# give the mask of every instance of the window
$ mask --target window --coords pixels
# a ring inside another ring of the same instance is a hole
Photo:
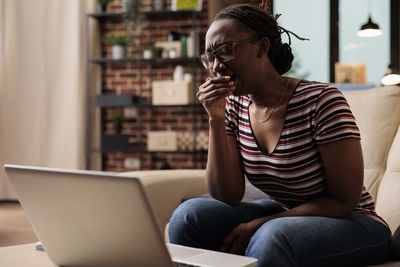
[[[278,20],[279,25],[295,33],[301,37],[310,39],[310,41],[303,41],[299,40],[291,35],[292,45],[292,51],[295,58],[290,76],[325,82],[329,82],[329,25],[330,21],[329,12],[330,4],[329,0],[289,0],[281,1],[275,0],[273,3],[274,14],[280,13],[282,16]],[[283,41],[287,42],[286,34],[282,34]]]
[[[346,0],[339,0],[339,61],[342,63],[359,63],[366,64],[366,82],[374,86],[379,86],[381,79],[386,72],[390,61],[390,0],[354,0],[350,1]],[[378,24],[384,35],[376,37],[371,37],[365,38],[357,36],[357,31],[367,22],[369,13],[371,14],[373,22]]]

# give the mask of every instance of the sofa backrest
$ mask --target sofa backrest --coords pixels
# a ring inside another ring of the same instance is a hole
[[[399,147],[400,143],[392,144],[400,123],[400,87],[388,86],[371,89],[343,92],[355,117],[361,133],[361,141],[364,159],[364,183],[376,202],[377,212],[387,221],[393,221],[392,225],[395,227],[394,222],[399,220],[391,218],[392,214],[388,212],[387,205],[394,205],[398,206],[400,202],[399,188],[396,196],[394,191],[389,190],[390,185],[394,182],[388,182],[394,179],[393,170],[400,167],[396,162],[395,155],[400,156]],[[384,179],[384,188],[380,189],[382,178]],[[389,159],[390,163],[387,168],[387,163],[389,151],[391,155]],[[398,178],[398,186],[400,186],[399,176]],[[388,191],[395,194],[389,195]],[[380,195],[378,198],[378,190]]]

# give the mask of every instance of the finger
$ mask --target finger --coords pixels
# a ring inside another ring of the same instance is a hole
[[[207,78],[205,83],[203,85],[207,86],[211,84],[225,83],[229,82],[230,78],[230,76],[218,76],[216,77],[209,77]]]
[[[210,91],[198,91],[196,94],[197,97],[200,101],[215,97],[217,97],[223,95],[231,95],[235,89],[236,88],[221,88],[221,89]]]
[[[232,232],[231,233],[227,235],[225,239],[223,241],[220,248],[221,249],[219,250],[224,252],[229,250],[232,245],[233,242],[235,238],[235,234],[236,233]]]
[[[209,86],[204,85],[200,86],[199,89],[198,93],[201,94],[220,94],[220,93],[232,91],[233,92],[236,88],[234,82],[228,82],[230,83],[211,84],[207,85]]]
[[[223,99],[233,94],[231,93],[233,92],[227,92],[229,93],[225,93],[217,95],[207,98],[203,98],[199,99],[201,103],[206,104],[206,105],[214,102],[218,100]]]
[[[234,254],[240,255],[244,255],[245,251],[245,250],[247,246],[244,242],[240,237],[239,237],[235,239],[233,243],[232,241],[231,247],[229,251],[229,253]]]

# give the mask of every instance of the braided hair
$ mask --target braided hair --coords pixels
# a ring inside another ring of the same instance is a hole
[[[214,21],[222,19],[232,19],[238,22],[238,30],[241,31],[250,29],[256,32],[256,33],[260,39],[265,37],[269,40],[270,44],[268,55],[272,63],[279,74],[283,74],[290,70],[293,59],[294,58],[290,47],[291,43],[290,34],[301,40],[309,40],[307,39],[301,38],[292,32],[285,29],[277,24],[277,20],[281,14],[277,14],[275,17],[271,15],[268,8],[267,1],[263,0],[259,6],[260,7],[250,4],[238,4],[230,6],[218,13],[215,18]],[[290,42],[282,44],[281,35],[282,33],[286,33]],[[244,24],[245,28],[241,27],[240,22],[243,26]]]

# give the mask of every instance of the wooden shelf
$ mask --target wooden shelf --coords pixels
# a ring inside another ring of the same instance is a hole
[[[200,64],[200,60],[196,57],[192,57],[190,58],[172,58],[174,59],[168,58],[147,59],[137,58],[129,58],[121,59],[117,60],[109,58],[90,58],[89,61],[90,63],[99,64],[114,64],[112,65],[121,64],[137,64],[141,63],[144,64],[148,64],[155,67],[160,66],[160,67],[172,64],[188,64],[196,62],[194,63]]]
[[[175,20],[182,19],[199,18],[202,12],[190,10],[182,10],[180,11],[147,11],[143,12],[145,19],[152,20]],[[101,13],[93,13],[87,14],[87,16],[103,21],[105,20],[114,22],[119,24],[122,20],[122,12],[105,12]]]

